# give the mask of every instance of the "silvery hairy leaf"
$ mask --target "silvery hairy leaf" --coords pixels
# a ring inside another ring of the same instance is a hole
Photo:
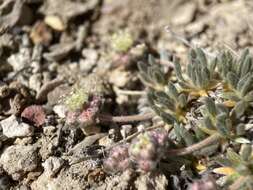
[[[248,103],[242,100],[238,102],[232,111],[234,112],[237,118],[241,117],[244,113],[248,107]]]
[[[250,144],[244,144],[241,146],[240,153],[240,154],[243,160],[248,161],[249,160],[252,153],[252,148]]]
[[[187,146],[194,144],[195,140],[193,136],[182,126],[179,124],[175,123],[174,125],[174,129],[177,136],[178,137],[184,141],[186,145],[189,145]]]
[[[238,66],[237,73],[240,74],[241,74],[242,68],[246,59],[246,58],[249,54],[249,49],[245,49],[245,51],[244,49],[240,57],[238,62]]]
[[[230,160],[232,165],[236,166],[240,164],[242,161],[243,163],[243,159],[239,156],[241,155],[239,155],[230,148],[227,150],[227,151],[226,155],[229,160]]]
[[[241,76],[243,76],[247,74],[249,72],[251,72],[252,66],[252,57],[248,55],[243,63],[241,71]]]
[[[239,80],[236,74],[232,72],[228,72],[227,76],[227,80],[230,86],[234,89],[236,89],[237,85],[237,84]]]
[[[227,118],[227,114],[220,114],[217,116],[216,127],[218,131],[218,132],[227,137],[230,135],[230,131],[227,125],[227,120],[226,122]]]
[[[244,97],[251,89],[252,91],[253,83],[253,77],[251,76],[250,75],[240,89],[241,96]]]
[[[210,115],[215,116],[217,114],[216,107],[216,106],[214,102],[211,98],[207,97],[204,99],[204,101],[205,105]]]
[[[207,128],[210,129],[214,129],[214,126],[210,118],[208,117],[204,117],[203,121],[203,125]]]
[[[243,124],[238,124],[236,127],[236,135],[241,136],[245,134],[246,130],[245,129],[245,125]]]
[[[196,52],[197,59],[199,60],[201,64],[206,65],[207,65],[207,59],[205,54],[201,48],[196,48],[195,52]]]
[[[183,79],[181,67],[179,63],[179,59],[175,57],[174,58],[173,62],[175,67],[175,71],[176,75],[179,80],[184,81],[184,77]]]
[[[178,97],[178,102],[179,104],[182,108],[186,106],[187,104],[187,98],[185,94],[180,94]]]
[[[168,95],[169,93],[169,96],[173,98],[175,100],[178,98],[179,94],[174,84],[170,82],[168,84],[168,88],[166,90],[168,91],[166,91]]]
[[[241,91],[241,90],[243,86],[246,82],[247,81],[247,79],[248,81],[251,76],[251,74],[249,73],[247,74],[241,78],[240,79],[237,85],[237,88],[235,88],[239,91]]]

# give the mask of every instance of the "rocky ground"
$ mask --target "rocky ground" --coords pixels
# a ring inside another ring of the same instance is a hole
[[[87,128],[81,128],[74,124],[69,124],[67,116],[66,99],[75,88],[84,88],[90,92],[97,91],[103,98],[103,108],[102,112],[114,115],[127,115],[145,112],[145,102],[139,97],[144,88],[138,76],[137,62],[141,60],[146,53],[151,53],[159,58],[159,50],[165,50],[171,55],[176,55],[182,60],[186,59],[186,52],[192,47],[202,47],[207,54],[214,55],[220,50],[228,49],[236,54],[246,47],[253,51],[253,2],[249,0],[126,0],[122,1],[110,0],[0,0],[0,125],[0,142],[1,146],[0,159],[0,189],[41,190],[97,189],[101,190],[122,189],[185,189],[192,181],[190,176],[182,171],[174,174],[160,172],[144,173],[132,170],[128,170],[114,174],[108,173],[103,167],[103,161],[107,153],[104,149],[134,133],[136,129],[145,126],[150,126],[151,122],[127,123],[121,124],[110,122],[100,122]],[[121,31],[126,31],[131,35],[130,46],[127,50],[118,51],[112,41],[112,35]],[[128,95],[127,90],[135,90],[137,95]]]

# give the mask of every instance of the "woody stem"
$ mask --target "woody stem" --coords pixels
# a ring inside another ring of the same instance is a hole
[[[190,154],[205,147],[215,143],[221,139],[221,136],[217,133],[214,134],[208,137],[202,141],[201,141],[198,143],[191,145],[191,146],[179,149],[172,149],[167,152],[169,156],[170,155],[177,156],[181,156],[185,155]]]
[[[114,116],[102,114],[99,114],[98,117],[100,122],[110,122],[123,123],[132,122],[143,121],[152,119],[155,115],[154,113],[147,113],[145,114],[141,114],[126,116]]]

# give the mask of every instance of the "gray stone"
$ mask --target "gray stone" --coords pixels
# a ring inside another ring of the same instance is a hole
[[[15,146],[11,146],[4,150],[4,151],[0,158],[0,164],[3,168],[9,175],[16,176],[21,176],[26,173],[32,171],[37,168],[38,160],[37,148],[33,147],[35,146],[31,146],[13,145]]]
[[[45,175],[48,177],[54,177],[57,172],[59,172],[59,171],[64,163],[64,160],[60,158],[55,157],[51,157],[47,159],[42,165],[44,168]]]
[[[80,163],[72,165],[71,166],[62,168],[55,178],[50,178],[46,175],[46,171],[41,174],[38,179],[31,184],[31,189],[34,190],[50,190],[48,189],[57,190],[62,190],[73,189],[78,190],[89,189],[86,179],[91,169],[95,169],[90,167],[89,161],[85,161]]]
[[[177,9],[172,16],[172,20],[171,20],[174,25],[182,25],[187,24],[193,20],[195,13],[197,9],[195,2],[188,2],[183,5],[185,6],[181,6],[177,8]]]
[[[168,181],[165,175],[163,174],[155,174],[155,175],[148,173],[149,174],[141,175],[136,179],[135,183],[136,189],[148,190],[151,189],[162,190],[166,190],[168,187]]]

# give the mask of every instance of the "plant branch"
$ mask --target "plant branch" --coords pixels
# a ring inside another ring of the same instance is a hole
[[[145,114],[141,114],[126,116],[114,116],[102,114],[99,114],[98,117],[100,122],[107,122],[124,123],[130,122],[143,121],[152,119],[155,115],[154,113],[147,113]]]
[[[116,93],[124,95],[137,96],[145,95],[147,93],[145,91],[131,90],[125,90],[115,87],[114,89]]]
[[[44,84],[39,91],[36,96],[36,100],[39,102],[45,101],[47,98],[48,93],[57,87],[62,84],[64,84],[65,80],[61,78],[57,78],[55,79],[50,81]]]
[[[185,155],[190,154],[207,146],[215,143],[221,139],[221,136],[217,133],[214,134],[208,137],[202,141],[201,141],[198,143],[191,145],[191,146],[179,149],[172,149],[167,152],[169,156],[170,155],[177,156],[181,156]]]
[[[140,134],[144,132],[142,131],[139,131],[131,135],[126,138],[121,140],[122,141],[119,141],[116,143],[106,148],[105,151],[107,151],[114,147],[126,142],[127,142],[133,139],[139,135]],[[157,124],[153,126],[146,128],[144,131],[151,131],[158,128],[162,127],[166,124],[162,123],[158,123],[160,124]]]

